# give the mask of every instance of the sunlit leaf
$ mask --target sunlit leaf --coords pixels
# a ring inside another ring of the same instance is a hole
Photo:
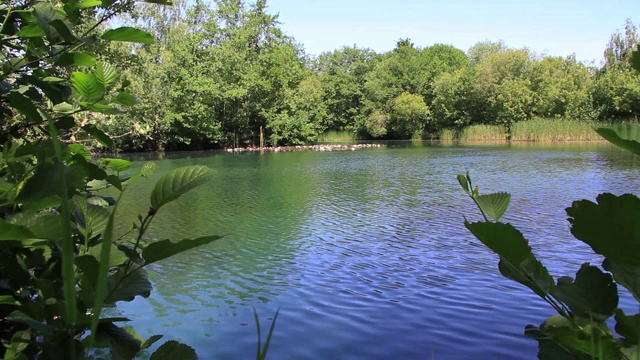
[[[78,144],[69,144],[68,147],[72,154],[79,154],[83,156],[84,158],[88,160],[92,158],[92,153],[83,146],[84,145]]]
[[[53,111],[57,113],[69,114],[73,112],[75,110],[74,106],[68,103],[64,102],[63,102],[53,106]]]
[[[94,71],[94,73],[98,81],[102,84],[105,89],[109,87],[114,84],[117,78],[117,74],[115,68],[111,64],[103,62],[98,62]]]
[[[121,172],[125,171],[130,168],[131,164],[131,162],[127,160],[114,158],[102,158],[100,161],[110,169],[117,172]]]
[[[507,209],[509,205],[511,197],[510,193],[502,192],[487,194],[476,196],[475,199],[478,205],[483,212],[488,215],[496,221],[498,221],[503,216]]]
[[[162,335],[153,335],[147,339],[142,345],[142,349],[146,349],[148,348],[158,341],[164,336]]]
[[[83,9],[102,5],[102,1],[100,0],[84,0],[78,4],[78,8]]]
[[[90,100],[97,100],[101,98],[104,94],[105,89],[103,84],[99,82],[97,78],[94,74],[90,73],[77,72],[73,72],[71,76],[71,81],[74,87],[79,93],[85,97]]]
[[[101,36],[102,39],[116,41],[131,42],[148,44],[152,44],[155,42],[152,35],[144,31],[131,27],[120,27],[120,28],[108,30]]]
[[[142,254],[146,265],[165,259],[174,255],[212,242],[221,238],[220,236],[207,236],[193,239],[186,239],[175,242],[168,240],[164,240],[151,243],[146,246],[143,251]]]
[[[33,23],[32,24],[28,24],[27,26],[22,27],[18,33],[17,34],[18,37],[26,38],[35,37],[40,37],[45,36],[45,33],[37,24]]]
[[[157,210],[163,205],[178,198],[178,197],[192,189],[202,184],[212,177],[214,171],[204,166],[190,166],[176,169],[164,175],[157,183],[151,195],[151,207]]]
[[[460,173],[457,177],[457,179],[463,190],[469,194],[470,194],[470,186],[465,176],[461,174]]]

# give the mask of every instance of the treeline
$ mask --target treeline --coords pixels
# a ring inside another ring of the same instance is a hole
[[[276,16],[268,13],[266,0],[248,4],[241,0],[216,0],[211,3],[178,1],[173,7],[143,4],[135,8],[131,17],[117,21],[127,22],[153,34],[157,42],[153,44],[112,43],[101,51],[119,66],[139,101],[126,115],[96,119],[115,138],[121,150],[197,149],[228,146],[258,146],[262,135],[266,145],[300,144],[315,141],[320,134],[329,131],[351,132],[361,138],[399,139],[436,137],[444,129],[458,131],[475,124],[503,124],[508,136],[513,124],[536,117],[610,121],[637,119],[640,114],[640,77],[631,69],[632,53],[640,43],[636,26],[628,20],[623,31],[613,34],[605,49],[604,66],[589,66],[571,57],[540,56],[526,49],[511,49],[501,42],[481,41],[465,52],[452,46],[439,44],[424,48],[415,45],[408,39],[400,39],[393,50],[383,54],[356,47],[346,47],[311,58],[304,53],[303,47],[281,31]]]

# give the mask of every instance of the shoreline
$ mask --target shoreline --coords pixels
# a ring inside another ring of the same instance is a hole
[[[376,144],[368,143],[366,144],[339,144],[304,145],[269,147],[264,147],[262,148],[258,147],[236,148],[224,148],[224,152],[230,153],[243,152],[279,152],[302,151],[319,151],[323,152],[328,151],[353,151],[365,148],[377,148],[386,147],[386,144]]]

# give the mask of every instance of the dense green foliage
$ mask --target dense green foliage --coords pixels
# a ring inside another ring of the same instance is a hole
[[[133,175],[128,174],[130,162],[120,159],[104,158],[95,162],[88,150],[75,139],[92,139],[107,147],[113,146],[113,140],[96,126],[95,120],[114,114],[123,113],[122,109],[138,103],[129,90],[130,81],[120,78],[109,56],[100,56],[94,51],[104,48],[103,41],[151,44],[155,41],[150,34],[132,27],[102,28],[108,19],[133,7],[133,1],[63,1],[11,1],[0,4],[0,117],[2,130],[0,142],[0,339],[3,345],[0,352],[4,359],[61,359],[104,358],[108,351],[112,359],[131,359],[160,339],[162,335],[154,335],[145,341],[132,328],[116,325],[129,319],[103,316],[102,308],[115,306],[119,302],[149,296],[152,287],[145,270],[147,266],[179,253],[215,241],[218,235],[176,241],[166,240],[147,242],[145,235],[154,218],[163,206],[211,178],[212,170],[201,166],[178,168],[162,176],[150,194],[149,211],[119,228],[134,225],[124,234],[114,234],[117,200],[100,191],[110,187],[119,199],[129,184],[155,170],[155,166],[149,162]],[[151,359],[197,359],[194,349],[176,341],[166,341],[151,355]]]
[[[632,52],[639,43],[638,29],[630,22],[605,45],[603,66],[588,66],[572,57],[539,56],[526,49],[511,49],[501,42],[481,41],[465,52],[448,45],[438,44],[422,48],[405,39],[400,39],[393,50],[382,54],[352,46],[310,57],[304,53],[303,47],[281,31],[276,15],[269,14],[266,1],[216,0],[211,2],[180,0],[171,8],[145,3],[136,4],[128,15],[118,17],[118,23],[138,27],[153,35],[155,43],[134,43],[116,42],[92,45],[101,56],[111,58],[140,101],[132,107],[126,116],[114,117],[107,114],[86,116],[86,124],[95,124],[114,139],[117,150],[195,149],[236,146],[259,146],[261,133],[267,145],[301,144],[323,138],[322,133],[349,132],[355,137],[394,139],[436,137],[444,132],[455,136],[471,125],[496,125],[504,132],[501,137],[512,137],[515,124],[538,118],[613,122],[633,120],[639,116],[640,80],[630,67]]]

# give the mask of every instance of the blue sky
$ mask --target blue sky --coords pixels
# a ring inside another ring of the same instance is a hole
[[[611,34],[618,29],[623,29],[625,19],[630,18],[637,27],[640,22],[640,0],[608,0],[603,1],[587,0],[484,0],[422,0],[326,0],[322,1],[302,0],[267,0],[268,13],[278,13],[282,29],[304,46],[308,54],[316,55],[322,52],[353,45],[370,48],[378,52],[386,52],[394,47],[397,39],[409,37],[416,46],[424,47],[439,43],[450,44],[464,51],[477,42],[485,40],[503,40],[508,46],[517,48],[525,46],[538,53],[560,56],[575,54],[578,60],[601,62],[602,54]]]

